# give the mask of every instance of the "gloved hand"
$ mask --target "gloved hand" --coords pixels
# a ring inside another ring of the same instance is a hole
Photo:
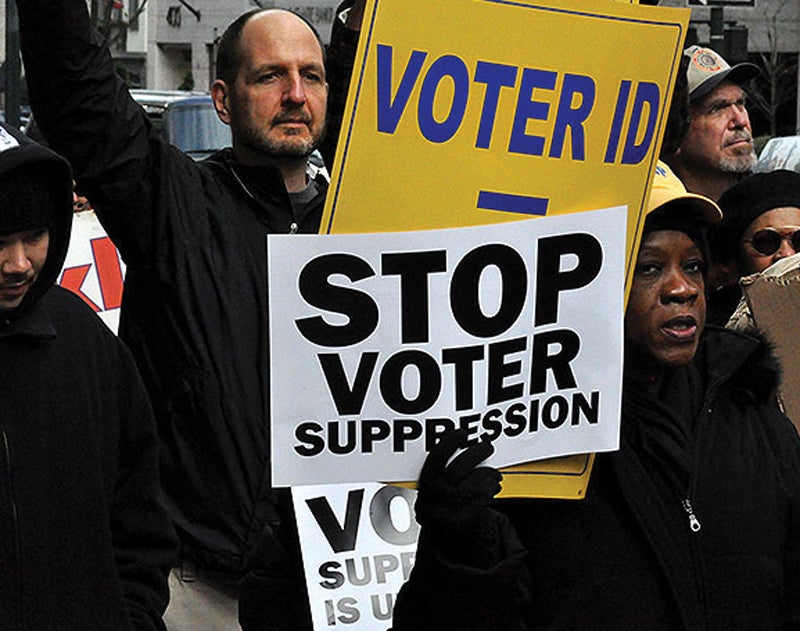
[[[448,561],[486,568],[494,561],[499,543],[501,525],[505,520],[504,516],[489,507],[493,497],[500,491],[502,476],[496,469],[486,466],[477,466],[495,451],[491,442],[481,441],[468,446],[466,429],[445,432],[427,457],[420,475],[415,510],[417,521],[422,527],[422,536]],[[450,462],[453,455],[462,447],[466,449]]]

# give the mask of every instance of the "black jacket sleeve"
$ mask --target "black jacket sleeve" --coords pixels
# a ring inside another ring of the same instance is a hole
[[[781,483],[786,489],[787,504],[786,509],[787,533],[783,557],[784,563],[784,584],[782,599],[784,614],[782,627],[788,631],[800,631],[800,439],[795,428],[789,419],[776,412],[776,416],[782,417],[779,422],[784,432],[784,436],[780,443],[786,452],[779,455],[778,461],[781,465]]]
[[[138,630],[164,630],[162,617],[169,599],[167,577],[177,554],[177,540],[169,517],[159,498],[158,465],[158,450],[155,424],[147,395],[131,357],[126,348],[120,343],[117,381],[119,392],[117,461],[110,513],[110,527],[116,563],[125,600],[133,627]]]
[[[399,592],[393,614],[393,631],[521,631],[527,628],[524,619],[524,611],[529,605],[530,579],[524,563],[525,552],[513,527],[509,521],[503,519],[501,532],[492,555],[498,559],[498,563],[487,569],[453,564],[443,557],[426,537],[424,527],[421,533],[414,567],[408,580]]]
[[[20,38],[32,111],[40,128],[51,147],[70,161],[78,189],[89,198],[104,226],[128,265],[145,264],[151,259],[167,220],[162,211],[169,202],[165,181],[179,182],[187,188],[196,187],[197,167],[193,160],[164,141],[143,110],[132,98],[125,84],[116,74],[107,43],[90,21],[84,0],[61,0],[54,2],[39,0],[17,0],[19,10]]]

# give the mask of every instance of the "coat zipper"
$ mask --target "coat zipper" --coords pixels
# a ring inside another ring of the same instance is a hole
[[[689,527],[692,532],[697,532],[701,530],[701,524],[694,511],[689,498],[686,498],[681,501],[683,509],[688,515],[689,523]]]
[[[695,538],[702,529],[702,525],[691,502],[692,492],[697,472],[697,454],[692,452],[689,487],[684,498],[680,499],[682,509],[687,515],[690,534],[688,542],[696,576],[696,581],[698,592],[699,602],[703,612],[703,618],[707,620],[708,612],[707,605],[704,569],[701,556],[697,549],[699,542]],[[716,389],[713,383],[707,390],[700,413],[696,421],[694,432],[699,433],[712,416],[713,399]],[[703,628],[707,628],[704,623]]]
[[[681,504],[688,517],[689,527],[691,532],[696,533],[700,531],[702,526],[695,512],[690,499],[692,493],[693,481],[696,471],[696,456],[693,452],[691,455],[691,463],[689,489],[685,498],[681,499]],[[713,406],[712,402],[716,384],[712,384],[707,390],[700,413],[696,421],[694,432],[699,432],[704,422],[711,417]]]

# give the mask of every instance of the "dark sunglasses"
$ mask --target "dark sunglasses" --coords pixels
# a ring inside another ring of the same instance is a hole
[[[795,252],[800,252],[800,228],[791,227],[793,228],[781,231],[771,228],[764,228],[754,233],[750,239],[745,239],[744,241],[751,244],[754,249],[759,253],[765,256],[770,256],[776,253],[780,249],[782,241],[785,239],[790,243]]]

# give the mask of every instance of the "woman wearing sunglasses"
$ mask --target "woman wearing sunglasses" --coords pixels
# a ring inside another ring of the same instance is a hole
[[[710,321],[724,324],[735,308],[741,295],[738,285],[738,278],[760,272],[779,260],[800,252],[800,173],[787,170],[777,170],[766,173],[758,173],[740,182],[726,192],[718,202],[725,216],[715,232],[710,235],[717,266],[732,270],[734,282],[727,291],[718,289],[710,294]]]

